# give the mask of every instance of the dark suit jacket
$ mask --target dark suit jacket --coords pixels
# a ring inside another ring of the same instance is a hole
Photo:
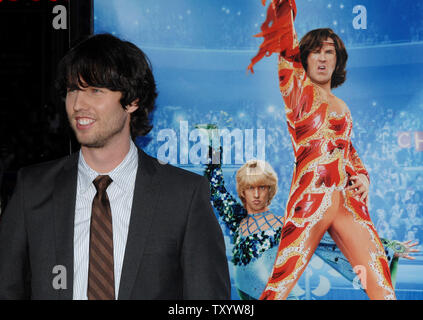
[[[230,282],[222,232],[210,204],[210,194],[207,180],[199,175],[168,165],[163,165],[143,152],[139,150],[139,162],[118,298],[123,299],[230,299]],[[0,218],[0,299],[72,299],[73,294],[74,232],[74,223],[78,160],[78,153],[66,158],[22,169],[19,173],[15,192],[6,210]],[[64,272],[53,271],[54,266],[64,266],[66,270],[66,289],[54,289],[53,279]]]

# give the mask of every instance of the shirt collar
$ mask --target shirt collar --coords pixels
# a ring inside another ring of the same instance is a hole
[[[131,192],[131,187],[130,181],[134,180],[138,166],[138,153],[137,148],[131,139],[130,143],[130,147],[129,151],[122,162],[118,166],[108,173],[101,173],[104,175],[109,175],[113,181],[120,188],[125,191]],[[79,153],[78,172],[79,178],[78,176],[79,189],[81,193],[86,192],[91,185],[93,180],[100,174],[91,168],[86,162],[84,158],[81,149]]]

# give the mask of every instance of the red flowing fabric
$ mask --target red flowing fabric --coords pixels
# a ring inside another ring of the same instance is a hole
[[[256,56],[253,58],[251,63],[247,68],[253,73],[253,66],[265,56],[269,56],[274,53],[279,53],[286,50],[285,57],[291,57],[292,59],[299,54],[298,47],[292,48],[294,33],[291,22],[291,11],[293,12],[294,20],[296,15],[296,6],[295,1],[273,0],[267,11],[267,17],[261,28],[262,31],[254,37],[263,37],[264,39]],[[266,5],[266,0],[262,0],[262,4]],[[285,5],[288,1],[289,6]]]

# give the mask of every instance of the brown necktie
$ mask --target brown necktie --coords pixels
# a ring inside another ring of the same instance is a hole
[[[89,300],[115,300],[114,275],[113,240],[112,219],[110,205],[106,190],[113,180],[107,175],[99,175],[93,182],[97,190],[97,192],[93,200],[90,230],[89,264],[88,281],[88,286],[87,295]]]

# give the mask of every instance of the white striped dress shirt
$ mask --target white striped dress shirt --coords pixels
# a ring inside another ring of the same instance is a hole
[[[138,165],[138,152],[136,147],[131,140],[129,152],[121,163],[109,173],[102,173],[110,176],[113,181],[107,189],[107,194],[109,198],[112,216],[113,232],[115,291],[115,296],[117,300],[127,238],[136,176]],[[78,176],[74,226],[74,267],[73,300],[87,300],[87,294],[89,258],[90,224],[91,212],[93,199],[96,193],[96,189],[92,182],[99,174],[88,166],[80,150],[78,169]]]

